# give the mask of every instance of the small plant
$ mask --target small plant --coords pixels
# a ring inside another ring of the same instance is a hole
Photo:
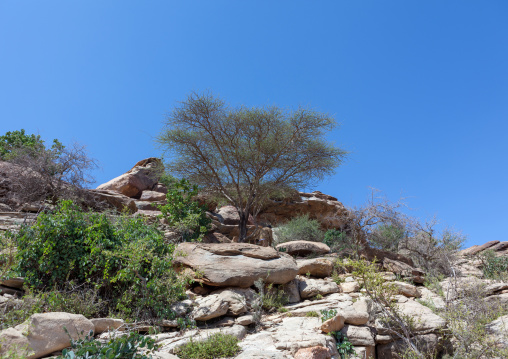
[[[335,317],[337,314],[337,310],[333,309],[329,310],[321,310],[321,318],[323,322],[324,322]]]
[[[318,294],[316,295],[311,299],[315,300],[319,300],[323,299],[323,295],[322,294]]]
[[[323,242],[329,246],[332,252],[336,253],[341,252],[345,250],[350,249],[351,243],[345,232],[335,229],[330,229],[325,233]]]
[[[238,344],[239,340],[234,336],[221,333],[216,333],[207,338],[206,340],[201,342],[195,341],[191,338],[189,342],[175,350],[175,354],[180,358],[185,359],[211,359],[233,357],[241,350]]]
[[[315,311],[310,311],[308,312],[307,312],[305,316],[308,317],[319,317],[319,314]]]
[[[320,223],[316,220],[309,219],[308,215],[303,216],[296,217],[279,227],[276,234],[277,238],[277,244],[284,243],[284,242],[300,240],[322,242],[324,234],[320,228]]]
[[[348,359],[355,353],[353,344],[351,343],[347,337],[340,332],[331,332],[330,334],[336,338],[336,343],[337,341],[336,347],[341,359]]]
[[[498,279],[503,280],[508,279],[508,257],[496,256],[496,253],[492,250],[488,250],[481,252],[478,256],[482,263],[482,270],[485,278],[492,279]]]
[[[152,358],[150,354],[154,352],[158,347],[153,339],[147,336],[143,336],[137,333],[132,332],[127,335],[119,336],[112,339],[105,343],[98,341],[93,338],[93,332],[90,332],[85,338],[74,340],[71,339],[71,349],[64,349],[59,359],[82,359],[103,358],[126,359],[147,359]],[[140,351],[144,354],[139,353]]]
[[[262,305],[263,309],[269,312],[274,310],[278,310],[288,303],[288,297],[284,290],[280,288],[274,287],[272,283],[270,283],[263,292],[261,299],[262,301]]]

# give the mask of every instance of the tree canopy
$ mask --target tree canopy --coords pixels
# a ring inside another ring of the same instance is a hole
[[[220,195],[237,208],[240,218],[240,241],[245,241],[247,234],[247,221],[249,214],[256,215],[265,201],[275,193],[292,188],[312,187],[316,182],[333,173],[335,168],[344,160],[346,152],[324,139],[325,134],[336,126],[336,122],[330,115],[306,108],[288,110],[275,106],[268,106],[248,108],[244,106],[232,107],[220,98],[209,93],[192,93],[166,117],[165,126],[157,138],[158,143],[169,153],[171,160],[166,166],[172,173],[185,178],[210,192]]]

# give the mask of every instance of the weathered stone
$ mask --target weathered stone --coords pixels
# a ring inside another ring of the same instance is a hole
[[[321,258],[315,258],[313,259],[297,260],[298,270],[298,274],[305,275],[309,274],[311,276],[321,278],[329,277],[331,275],[333,268],[333,263],[329,259]]]
[[[311,254],[316,254],[320,255],[330,253],[330,248],[324,243],[318,242],[304,241],[301,240],[297,241],[293,241],[282,243],[276,246],[277,251],[283,251],[290,255],[294,255],[303,256]]]
[[[497,294],[506,289],[508,289],[508,283],[495,283],[488,285],[485,289],[486,296],[487,295],[492,295]]]
[[[491,304],[499,304],[504,305],[508,304],[508,293],[500,293],[502,294],[494,295],[490,296],[485,298],[484,299],[485,302]]]
[[[487,331],[494,337],[499,345],[505,348],[508,348],[508,314],[493,321],[486,326]]]
[[[354,281],[355,282],[345,282],[340,284],[341,291],[344,293],[349,293],[358,292],[360,289],[358,282]]]
[[[167,198],[165,194],[158,191],[143,190],[141,194],[140,199],[142,201],[154,202],[157,201],[163,201]]]
[[[12,278],[4,279],[0,280],[0,284],[5,286],[13,288],[22,289],[23,287],[24,282],[24,278],[20,277],[15,277],[17,278]]]
[[[108,331],[115,330],[119,328],[124,324],[124,320],[120,319],[108,318],[97,318],[95,319],[90,319],[90,320],[94,325],[94,331],[96,335]]]
[[[314,346],[316,347],[305,348],[299,349],[296,354],[295,353],[294,359],[329,359],[331,358],[331,354],[329,350],[329,349],[319,346]]]
[[[345,325],[341,332],[342,334],[346,336],[353,345],[358,346],[363,346],[367,347],[375,345],[374,336],[369,327],[361,326]]]
[[[250,309],[250,303],[254,300],[255,294],[254,290],[247,288],[225,288],[214,291],[210,294],[217,295],[221,298],[228,303],[228,310],[226,314],[236,316],[246,312]]]
[[[297,303],[301,301],[301,299],[299,289],[299,283],[297,279],[295,279],[283,285],[282,288],[286,295],[287,295],[288,303]]]
[[[355,353],[351,358],[352,359],[372,359],[376,358],[376,351],[375,346],[362,347],[360,346],[356,346],[352,349],[356,352]]]
[[[227,301],[223,299],[220,295],[216,294],[204,297],[198,298],[196,300],[197,305],[192,312],[192,317],[197,321],[204,321],[219,317],[226,314],[228,311],[229,306]]]
[[[137,207],[135,201],[129,197],[117,192],[110,190],[106,190],[92,189],[88,191],[97,201],[104,202],[115,208],[119,211],[123,211],[127,210],[128,212],[133,213],[137,212]]]
[[[346,324],[356,325],[358,326],[366,324],[369,320],[369,313],[365,311],[357,311],[352,308],[350,309],[352,310],[345,310],[341,312],[341,313],[344,318]]]
[[[32,351],[28,338],[19,331],[13,328],[8,328],[0,331],[0,357],[7,358],[5,355],[10,351],[15,352],[21,357],[25,355],[31,358],[36,358],[36,356],[29,356]]]
[[[398,340],[385,344],[379,344],[377,347],[377,359],[400,359],[404,358],[403,354],[407,348],[407,344],[402,340]],[[436,334],[427,334],[423,335],[419,335],[413,338],[414,343],[418,347],[420,351],[432,357],[438,352],[439,348],[439,342],[438,338]]]
[[[394,285],[398,289],[398,293],[407,297],[420,297],[421,295],[420,293],[415,286],[408,283],[395,281],[396,282],[390,282],[390,285]]]
[[[321,326],[321,330],[326,333],[329,333],[334,331],[338,331],[342,329],[344,327],[345,319],[341,312],[334,317],[325,321]]]
[[[254,316],[252,315],[246,315],[239,317],[236,319],[236,323],[240,325],[246,326],[251,324],[254,323]]]
[[[433,313],[431,309],[413,300],[408,300],[404,303],[399,303],[396,305],[401,314],[414,318],[414,323],[413,327],[415,332],[432,332],[444,328],[447,322],[444,319]],[[393,333],[378,320],[376,320],[376,328],[379,334],[391,334]]]
[[[256,280],[261,279],[267,283],[282,284],[288,283],[296,277],[297,271],[296,262],[290,256],[277,253],[273,248],[261,247],[256,245],[235,243],[221,244],[201,244],[188,242],[179,244],[175,251],[176,256],[173,262],[178,272],[190,267],[194,271],[199,273],[196,277],[196,281],[213,286],[230,287],[230,286],[246,288],[252,286]]]
[[[315,296],[319,294],[322,295],[339,292],[339,288],[335,282],[331,280],[321,279],[313,279],[300,276],[298,277],[299,285],[299,289],[301,298],[310,298]]]
[[[434,307],[438,309],[443,309],[447,306],[446,305],[445,301],[438,295],[431,291],[425,287],[424,287],[417,288],[421,295],[421,300],[424,301]]]

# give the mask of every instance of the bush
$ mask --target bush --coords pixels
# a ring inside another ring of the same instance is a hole
[[[10,159],[14,152],[22,148],[31,150],[37,152],[45,149],[44,142],[40,137],[40,135],[36,135],[32,134],[30,135],[26,134],[24,129],[17,131],[8,132],[4,135],[0,137],[0,160],[6,160]],[[55,139],[53,144],[59,144],[59,141]]]
[[[323,242],[329,246],[332,252],[337,253],[351,250],[355,250],[352,247],[352,241],[348,237],[345,232],[335,229],[330,229],[325,233]]]
[[[51,214],[42,213],[32,227],[22,227],[17,236],[18,252],[16,256],[17,264],[14,270],[20,275],[25,277],[25,282],[37,291],[65,289],[65,283],[71,282],[78,286],[86,284],[97,288],[100,296],[108,305],[108,309],[128,318],[144,319],[148,320],[155,318],[174,319],[174,315],[170,308],[171,304],[184,297],[185,289],[185,279],[178,277],[172,268],[172,257],[174,245],[165,243],[163,234],[154,226],[145,223],[141,217],[120,217],[114,221],[102,214],[81,211],[76,205],[69,201],[62,201]]]
[[[497,279],[506,280],[508,277],[508,257],[498,256],[496,254],[493,250],[487,250],[478,254],[478,258],[482,261],[482,270],[485,278],[492,279]]]
[[[198,189],[196,185],[191,185],[189,181],[183,179],[178,182],[171,181],[166,175],[165,180],[169,186],[166,196],[166,204],[158,207],[161,212],[163,217],[167,220],[169,225],[175,227],[182,237],[183,241],[201,241],[203,236],[208,230],[211,220],[206,217],[206,209],[193,199],[198,193]]]
[[[284,243],[284,242],[300,240],[320,242],[323,240],[324,236],[323,232],[320,228],[320,224],[317,220],[313,220],[309,219],[308,215],[303,215],[292,219],[283,225],[278,228],[277,233],[277,244]]]
[[[91,359],[95,358],[100,359],[104,358],[125,359],[147,359],[152,358],[151,353],[158,348],[153,338],[143,336],[137,333],[132,332],[127,335],[118,336],[105,343],[94,339],[92,331],[85,338],[76,340],[71,340],[71,349],[64,349],[61,356],[57,357],[59,359]]]
[[[391,252],[397,252],[401,240],[407,236],[403,227],[392,224],[381,224],[376,227],[371,233],[369,237],[369,244],[375,248]]]
[[[190,342],[175,350],[175,354],[180,358],[185,359],[210,359],[232,357],[241,351],[238,345],[239,340],[234,336],[221,333],[211,334],[209,338],[201,342],[194,341],[191,337]]]

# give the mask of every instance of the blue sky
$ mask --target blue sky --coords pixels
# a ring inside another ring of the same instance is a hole
[[[66,144],[74,140],[87,145],[91,155],[100,161],[102,169],[96,173],[98,185],[124,172],[139,160],[161,154],[152,141],[161,129],[164,114],[193,90],[211,90],[233,104],[295,106],[310,106],[333,115],[342,125],[328,137],[351,152],[349,159],[332,177],[314,188],[333,195],[348,205],[361,205],[369,195],[369,187],[379,188],[393,201],[404,195],[413,210],[411,214],[423,218],[436,215],[444,225],[452,226],[469,236],[468,245],[494,240],[507,240],[508,196],[508,2],[504,0],[476,1],[337,1],[26,1],[0,0],[0,133],[23,128],[50,141],[56,137]]]

